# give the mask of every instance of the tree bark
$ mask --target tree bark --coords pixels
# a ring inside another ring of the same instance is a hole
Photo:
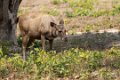
[[[0,0],[0,41],[3,42],[7,41],[11,42],[15,45],[17,45],[17,41],[15,36],[15,32],[17,24],[18,23],[15,23],[17,18],[17,14],[19,6],[22,0]]]

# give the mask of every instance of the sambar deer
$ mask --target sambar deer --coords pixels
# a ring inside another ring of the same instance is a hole
[[[52,49],[53,41],[56,37],[60,37],[62,39],[67,40],[66,33],[66,29],[64,27],[64,22],[65,21],[61,20],[57,23],[57,19],[54,17],[50,15],[44,14],[40,14],[31,13],[27,14],[19,16],[18,20],[19,26],[21,32],[22,40],[22,49],[23,59],[25,60],[26,47],[27,47],[28,42],[31,43],[36,39],[41,40],[42,45],[42,49],[45,49],[45,40],[49,40],[50,49]]]

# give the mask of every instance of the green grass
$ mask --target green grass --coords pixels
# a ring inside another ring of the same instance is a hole
[[[114,7],[111,12],[110,14],[113,15],[119,14],[120,12],[120,4],[119,4],[115,6]]]
[[[96,3],[96,0],[69,0],[68,2],[70,7],[81,7],[85,9],[93,9],[93,5],[95,1]]]
[[[90,12],[94,9],[94,5],[92,5],[96,2],[93,0],[84,0],[86,1],[80,0],[72,0],[68,1],[69,7],[71,7],[72,11],[73,12],[69,11],[66,11],[66,15],[67,17],[71,17],[84,16],[89,16]]]
[[[97,17],[107,15],[114,15],[119,14],[120,10],[120,5],[118,4],[112,7],[114,8],[110,10],[101,9],[97,10],[96,9],[94,6],[96,4],[97,0],[70,0],[66,2],[70,5],[69,6],[72,10],[73,11],[68,11],[68,10],[65,12],[67,17],[71,17],[86,16],[90,16]]]
[[[49,9],[47,13],[54,16],[57,16],[61,13],[56,9],[51,9],[50,11]]]
[[[95,3],[96,5],[98,0],[51,0],[51,2],[55,5],[60,6],[57,4],[66,4],[67,2],[67,6],[64,8],[68,9],[66,8],[71,8],[72,11],[67,10],[63,13],[65,13],[67,17],[71,17],[86,16],[91,16],[96,17],[103,16],[106,15],[104,16],[109,15],[114,15],[119,14],[120,10],[120,4],[115,3],[115,1],[113,1],[114,3],[114,5],[112,9],[108,10],[104,9],[100,9],[96,10]],[[52,10],[48,8],[48,10],[46,10],[47,13],[54,16],[58,16],[59,14],[59,8],[58,10],[56,9],[52,9]],[[29,8],[27,9],[19,10],[18,15],[20,15],[28,12],[30,9]]]
[[[66,78],[70,78],[70,77],[74,79],[78,76],[80,80],[88,80],[93,79],[91,80],[98,79],[109,80],[113,80],[120,76],[120,72],[119,74],[120,68],[120,51],[119,49],[111,48],[110,50],[102,51],[93,51],[78,49],[73,49],[67,50],[63,52],[59,53],[53,52],[55,51],[47,52],[46,52],[37,48],[36,47],[33,51],[32,50],[28,56],[27,61],[24,62],[20,56],[21,55],[15,54],[14,57],[10,58],[6,56],[1,57],[0,60],[0,79],[2,78],[4,79],[10,77],[11,75],[15,75],[14,76],[12,79],[14,78],[20,80],[18,79],[23,79],[27,78],[29,80],[38,80],[40,79],[47,80],[45,79],[49,77],[49,79]],[[0,51],[0,56],[2,56],[3,55]]]
[[[52,0],[51,2],[55,5],[62,4],[63,3],[67,3],[69,1],[67,0]]]
[[[82,29],[85,30],[87,32],[91,31],[91,29],[92,31],[94,26],[92,25],[88,25],[84,27],[86,28]]]
[[[52,0],[52,2],[55,6],[56,5],[61,3],[61,0]]]

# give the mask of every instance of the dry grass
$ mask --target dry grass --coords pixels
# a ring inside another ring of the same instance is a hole
[[[57,16],[63,15],[61,16],[63,16],[66,23],[66,26],[70,32],[72,29],[74,33],[75,32],[77,31],[77,32],[89,30],[90,31],[97,31],[103,29],[115,28],[119,29],[120,28],[119,25],[120,21],[119,16],[120,16],[119,14],[117,15],[112,16],[112,15],[101,15],[103,13],[100,13],[100,14],[101,16],[96,17],[92,16],[91,17],[89,16],[79,16],[70,18],[66,16],[65,12],[68,11],[72,11],[71,6],[70,8],[68,3],[64,3],[56,5],[52,4],[52,0],[32,0],[28,1],[24,0],[23,1],[20,7],[20,12],[21,10],[20,14],[23,14],[27,12],[36,12],[36,11],[41,13],[42,12]],[[107,10],[109,11],[113,9],[116,5],[120,4],[120,1],[118,0],[97,0],[94,5],[94,9],[95,11],[99,11],[103,10],[103,11]],[[54,11],[54,9],[56,10],[58,11]],[[60,13],[58,14],[55,13]],[[89,27],[91,28],[88,28]]]

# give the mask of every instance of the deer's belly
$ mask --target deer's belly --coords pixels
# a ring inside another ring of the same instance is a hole
[[[41,39],[41,34],[38,32],[31,32],[33,33],[29,33],[29,36],[32,38],[37,39]]]

